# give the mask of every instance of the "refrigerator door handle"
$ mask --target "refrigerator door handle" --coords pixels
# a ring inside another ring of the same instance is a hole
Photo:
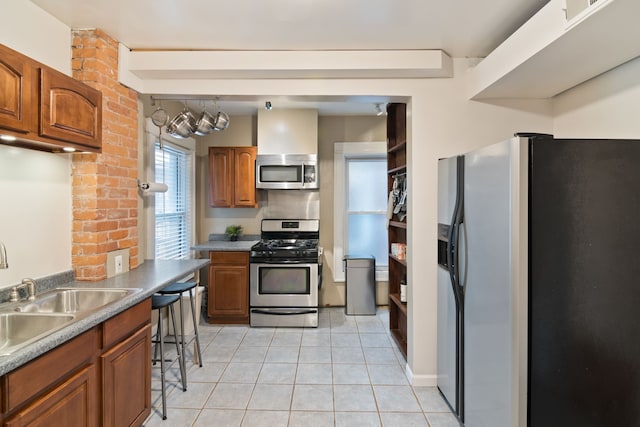
[[[458,254],[457,277],[457,281],[463,295],[464,295],[464,292],[466,280],[466,255],[467,240],[466,229],[466,224],[464,221],[460,224],[459,239],[461,243],[458,246]],[[463,257],[459,256],[462,251]]]
[[[451,237],[453,270],[452,274],[453,276],[455,291],[461,305],[463,296],[461,290],[462,284],[460,274],[460,252],[460,233],[463,226],[464,218],[464,156],[458,156],[457,161],[456,205],[454,209],[454,216],[452,220],[452,228]]]

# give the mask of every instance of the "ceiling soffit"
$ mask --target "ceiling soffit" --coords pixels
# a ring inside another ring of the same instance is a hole
[[[121,46],[120,53],[120,78],[123,83],[138,90],[144,89],[141,85],[145,80],[198,79],[342,79],[425,78],[442,78],[453,77],[452,59],[442,50],[344,51],[137,51]]]

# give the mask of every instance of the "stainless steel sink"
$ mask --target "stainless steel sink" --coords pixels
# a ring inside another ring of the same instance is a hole
[[[12,353],[30,343],[63,327],[74,319],[75,315],[19,313],[4,313],[0,315],[0,355],[7,355]]]
[[[123,298],[141,290],[136,288],[59,288],[37,296],[35,300],[9,304],[3,311],[0,307],[0,356],[8,355],[64,327],[73,322],[81,319],[103,307],[116,302]]]
[[[21,305],[14,310],[18,312],[29,313],[80,313],[89,312],[117,301],[138,290],[129,288],[70,288],[68,289],[58,289],[38,297],[34,300]]]

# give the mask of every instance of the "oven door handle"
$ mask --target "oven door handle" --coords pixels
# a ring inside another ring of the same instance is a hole
[[[278,309],[274,310],[262,309],[251,309],[251,313],[263,314],[272,315],[291,315],[308,314],[312,314],[319,313],[317,309],[292,310],[284,310]]]

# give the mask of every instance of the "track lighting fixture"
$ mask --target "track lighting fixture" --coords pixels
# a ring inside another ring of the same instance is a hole
[[[270,101],[266,101],[265,104],[265,110],[269,110],[268,111],[272,109],[272,105]]]
[[[376,103],[375,106],[377,114],[375,115],[380,116],[384,114],[384,110],[381,108],[381,104],[380,103]]]

